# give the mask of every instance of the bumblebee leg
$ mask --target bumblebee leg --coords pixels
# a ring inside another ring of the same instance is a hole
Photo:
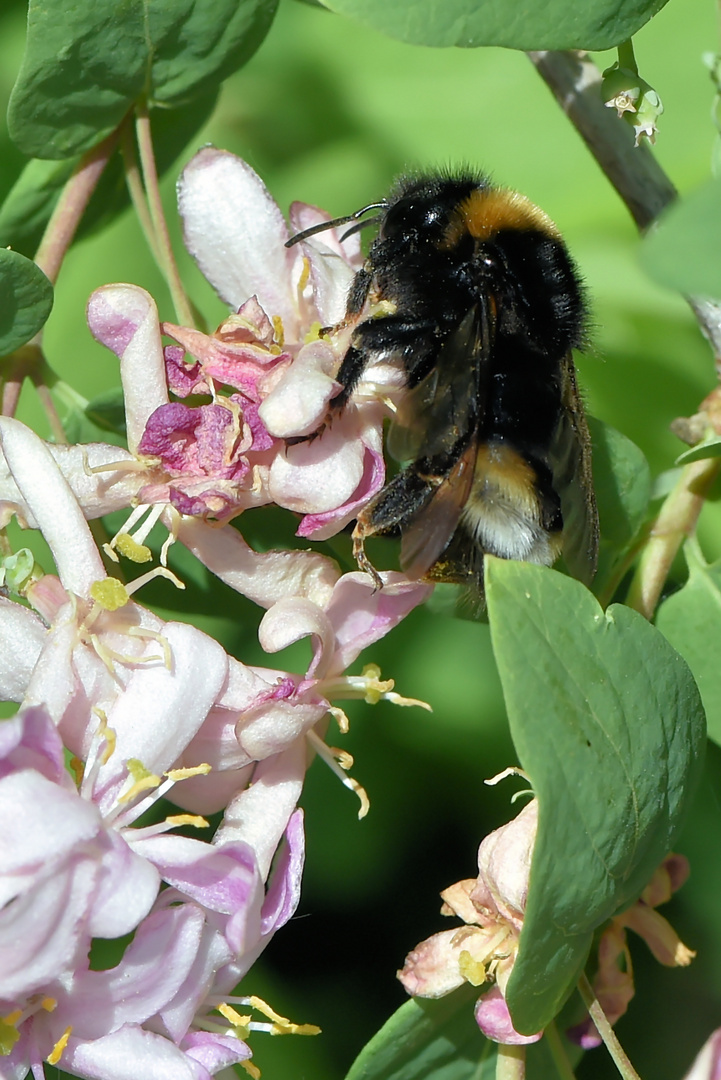
[[[366,555],[364,549],[365,531],[363,523],[359,520],[356,525],[352,534],[353,544],[353,555],[360,570],[370,575],[374,584],[374,593],[383,588],[383,581],[379,574]]]

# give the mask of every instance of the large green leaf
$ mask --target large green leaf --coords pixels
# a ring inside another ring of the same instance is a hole
[[[713,179],[674,205],[666,212],[656,228],[644,239],[641,249],[641,262],[648,274],[656,281],[687,294],[721,297],[721,179]]]
[[[696,679],[706,712],[709,737],[721,746],[721,667],[718,660],[718,643],[721,639],[721,561],[707,565],[697,544],[690,542],[684,547],[690,577],[683,588],[666,599],[659,608],[656,621],[658,628],[688,663]]]
[[[517,49],[586,49],[603,50],[616,46],[631,36],[664,6],[665,0],[597,0],[593,3],[580,3],[576,0],[549,0],[545,3],[530,4],[523,0],[400,0],[395,4],[382,0],[324,0],[325,6],[337,13],[349,16],[391,37],[414,44],[469,47],[494,45]]]
[[[26,343],[42,328],[50,313],[53,302],[53,289],[51,283],[36,264],[17,252],[1,247],[0,252],[0,356],[7,355]]]
[[[688,667],[657,629],[627,607],[614,605],[604,613],[591,593],[577,582],[545,567],[487,558],[486,587],[492,642],[506,701],[512,736],[523,768],[527,771],[539,801],[539,824],[519,956],[507,988],[507,1000],[517,1029],[529,1034],[546,1026],[567,998],[585,962],[595,927],[636,899],[672,845],[701,767],[705,728],[701,699]]]
[[[363,1049],[347,1074],[346,1080],[472,1080],[494,1080],[496,1058],[495,1045],[482,1037],[474,1018],[473,1007],[480,990],[467,985],[458,991],[439,1000],[412,999],[399,1008]]]
[[[8,108],[8,125],[12,139],[30,157],[61,159],[84,152],[114,130],[141,92],[150,100],[170,107],[184,104],[197,94],[208,94],[251,56],[269,29],[278,0],[105,0],[30,0],[26,51]]]

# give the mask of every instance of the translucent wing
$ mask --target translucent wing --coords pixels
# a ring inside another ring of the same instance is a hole
[[[486,302],[482,300],[472,308],[439,350],[433,369],[416,387],[405,392],[388,435],[388,450],[396,460],[405,461],[436,458],[453,452],[464,438],[470,439],[481,421],[483,362],[490,348],[491,330]]]
[[[578,389],[571,352],[561,362],[561,388],[562,412],[549,453],[549,462],[553,477],[553,485],[560,498],[563,521],[563,554],[566,565],[571,574],[588,585],[593,578],[597,565],[599,538],[598,516],[592,479],[590,435]]]

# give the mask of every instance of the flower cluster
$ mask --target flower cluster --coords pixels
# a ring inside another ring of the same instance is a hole
[[[517,956],[526,905],[538,819],[537,801],[533,798],[513,820],[486,836],[478,848],[478,878],[460,881],[442,892],[442,914],[462,918],[464,926],[435,934],[410,952],[398,977],[410,995],[437,999],[466,983],[485,988],[476,1002],[475,1017],[482,1034],[493,1041],[509,1045],[524,1045],[540,1040],[542,1031],[526,1036],[515,1029],[505,998],[505,990]],[[682,855],[670,854],[659,866],[637,902],[610,920],[600,936],[597,973],[593,983],[594,994],[611,1025],[625,1013],[634,992],[633,971],[625,931],[628,927],[644,940],[658,961],[668,966],[686,966],[695,955],[682,943],[668,922],[654,908],[668,901],[688,876],[688,862]],[[570,1039],[587,1049],[600,1045],[601,1039],[589,1016],[584,1022],[566,1033]]]
[[[252,1030],[304,1034],[318,1029],[292,1024],[252,995],[237,996],[234,989],[298,904],[304,853],[303,817],[298,804],[308,760],[320,754],[366,802],[363,790],[345,774],[350,758],[323,741],[329,713],[344,731],[348,723],[337,702],[347,697],[407,704],[371,665],[359,675],[345,675],[364,647],[379,639],[427,596],[430,587],[387,573],[380,591],[364,573],[341,574],[333,561],[310,550],[254,552],[229,520],[249,508],[272,502],[300,514],[299,536],[324,538],[340,530],[383,482],[382,402],[399,384],[392,368],[371,368],[349,407],[321,440],[303,440],[323,422],[343,341],[318,334],[320,327],[340,320],[348,284],[361,258],[356,238],[342,246],[333,231],[287,250],[288,227],[258,177],[236,157],[206,148],[184,170],[179,193],[188,247],[233,311],[213,335],[159,321],[153,298],[133,285],[108,285],[91,296],[87,316],[93,334],[120,358],[129,450],[100,443],[72,446],[48,445],[17,420],[0,417],[0,526],[15,515],[22,526],[39,529],[51,551],[58,574],[44,574],[20,552],[3,558],[0,604],[0,692],[20,710],[0,728],[0,801],[6,825],[0,845],[0,1074],[8,1077],[41,1076],[44,1061],[93,1080],[167,1077],[205,1080],[235,1062],[255,1074],[247,1039]],[[167,566],[168,546],[181,541],[222,580],[266,609],[258,634],[267,654],[307,637],[313,654],[304,674],[244,664],[191,624],[163,620],[134,599],[141,584],[158,575],[183,586]],[[147,535],[158,521],[169,531],[158,566],[126,585],[108,571],[87,522],[115,510],[130,515],[104,550],[110,560],[152,561]],[[115,939],[122,958],[102,971],[91,964],[93,939]],[[295,205],[290,214],[295,231],[327,218],[316,208]],[[212,840],[199,839],[218,810],[224,817]],[[168,814],[163,797],[184,812]]]

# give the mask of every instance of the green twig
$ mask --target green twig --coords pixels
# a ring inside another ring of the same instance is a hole
[[[526,1050],[525,1046],[499,1044],[497,1055],[495,1080],[524,1080],[525,1074]]]
[[[163,269],[179,322],[190,327],[195,325],[191,306],[184,290],[173,252],[160,194],[149,116],[146,101],[139,101],[136,106],[136,132],[144,183],[152,226],[160,256],[160,264]]]
[[[560,1080],[575,1080],[575,1075],[573,1069],[569,1060],[555,1021],[552,1021],[545,1029],[545,1037],[547,1045],[553,1059]]]
[[[124,123],[122,127],[120,147],[123,159],[127,186],[134,209],[143,232],[154,259],[161,273],[165,274],[165,265],[155,232],[143,184],[137,156],[133,129],[130,123]]]
[[[634,51],[633,40],[630,38],[618,46],[618,59],[619,67],[624,68],[638,75],[638,68]]]
[[[582,973],[578,983],[578,989],[589,1013],[599,1033],[623,1080],[641,1080],[619,1042],[612,1027],[595,995],[586,975]]]
[[[35,256],[35,261],[52,283],[56,282],[63,259],[71,243],[90,198],[115,147],[119,136],[119,130],[115,129],[107,138],[86,153],[65,185],[51,216]]]

